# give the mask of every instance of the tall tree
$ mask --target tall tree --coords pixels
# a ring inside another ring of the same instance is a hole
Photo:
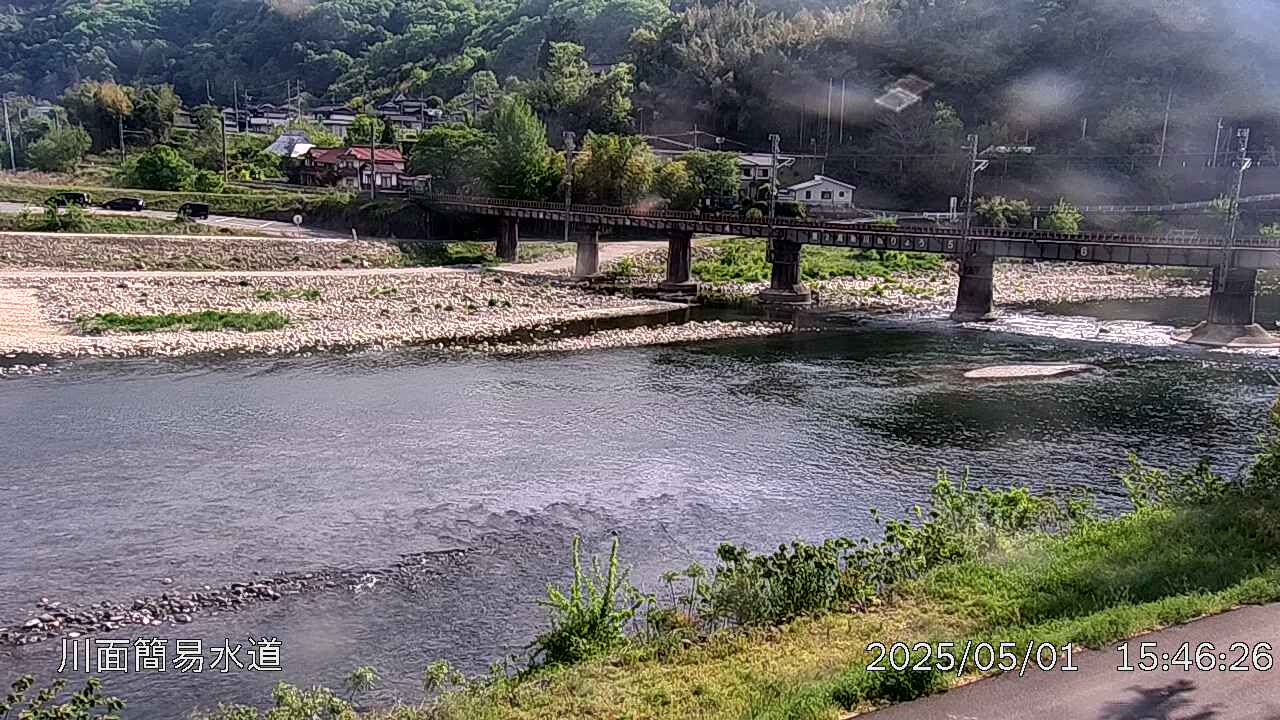
[[[491,192],[498,196],[516,199],[539,200],[551,198],[558,188],[564,168],[562,158],[547,145],[546,129],[527,102],[518,97],[504,97],[499,100],[489,118],[494,139],[486,163],[485,180]]]
[[[493,139],[491,135],[479,129],[465,126],[436,126],[420,134],[411,151],[409,169],[414,175],[429,175],[433,177],[432,186],[435,191],[447,193],[464,193],[469,191],[477,184],[484,169]]]
[[[576,158],[573,170],[573,187],[577,198],[583,202],[607,205],[630,205],[647,194],[653,182],[655,161],[653,154],[643,139],[637,136],[591,133],[586,136],[581,153]]]

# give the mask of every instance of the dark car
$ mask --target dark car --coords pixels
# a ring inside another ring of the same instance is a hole
[[[103,204],[104,209],[120,211],[142,211],[145,207],[144,199],[132,197],[121,197],[109,201]]]
[[[181,205],[178,211],[178,216],[182,218],[201,219],[207,219],[209,215],[209,206],[205,203],[188,202]]]
[[[88,193],[82,192],[62,192],[56,194],[50,198],[50,202],[57,207],[67,207],[73,205],[84,207],[89,206],[92,202],[91,197]]]

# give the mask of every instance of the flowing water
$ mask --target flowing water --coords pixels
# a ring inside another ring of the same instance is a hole
[[[133,717],[181,717],[222,700],[263,703],[277,681],[335,686],[360,663],[376,666],[387,682],[377,699],[418,698],[417,677],[430,659],[448,658],[471,672],[529,643],[545,617],[537,602],[548,580],[563,580],[573,533],[581,533],[594,551],[620,536],[634,581],[652,590],[661,571],[708,559],[724,540],[764,548],[796,538],[860,535],[874,530],[867,510],[901,511],[924,497],[937,469],[973,468],[975,482],[1093,487],[1106,506],[1122,499],[1113,472],[1132,450],[1153,464],[1189,463],[1202,455],[1235,472],[1248,455],[1274,393],[1280,362],[1271,356],[1207,352],[1159,343],[1114,343],[1094,322],[1060,315],[1085,312],[1119,320],[1136,342],[1161,333],[1133,320],[1195,319],[1204,302],[1052,308],[1054,314],[1017,314],[1009,322],[981,332],[932,321],[848,323],[819,334],[683,346],[505,358],[442,358],[418,350],[288,359],[82,362],[65,373],[0,382],[0,623],[25,619],[41,596],[83,604],[251,580],[255,573],[391,567],[406,554],[460,548],[458,557],[429,556],[411,573],[356,591],[343,588],[290,597],[214,617],[203,613],[191,624],[109,633],[105,637],[198,638],[215,645],[277,636],[282,642],[284,672],[120,673],[105,678],[107,690],[126,698]],[[1049,382],[976,383],[961,379],[963,371],[996,363],[1086,361],[1106,371]],[[26,671],[48,678],[62,661],[62,643],[0,649],[0,684]]]

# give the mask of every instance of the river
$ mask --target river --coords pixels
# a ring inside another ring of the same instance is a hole
[[[444,657],[473,673],[527,645],[545,618],[536,601],[549,581],[566,578],[569,539],[579,532],[596,551],[616,532],[636,583],[653,590],[662,571],[702,561],[725,539],[762,549],[791,539],[872,533],[871,507],[897,513],[924,498],[937,470],[973,468],[976,483],[1089,486],[1109,508],[1122,501],[1114,473],[1131,450],[1154,464],[1188,463],[1204,454],[1228,472],[1245,464],[1280,373],[1275,357],[1205,352],[1188,347],[1073,341],[1072,319],[1024,314],[990,332],[960,329],[929,321],[849,322],[815,335],[541,356],[445,358],[414,350],[305,358],[85,361],[61,373],[0,382],[0,620],[21,621],[40,597],[86,604],[217,585],[283,571],[387,568],[407,554],[460,548],[459,556],[431,556],[395,582],[293,596],[181,625],[107,634],[103,637],[201,638],[209,645],[273,636],[282,640],[283,673],[109,674],[105,688],[130,702],[129,717],[184,717],[191,708],[226,701],[265,703],[275,681],[336,686],[355,665],[373,664],[385,679],[377,700],[421,698],[416,681],[428,661]],[[963,382],[961,373],[981,365],[1046,361],[1093,362],[1106,372],[1049,382]],[[25,671],[49,678],[62,660],[61,642],[0,649],[0,684]],[[1143,320],[1202,315],[1203,300],[1160,304],[1115,303],[1051,311]],[[1018,334],[1029,324],[1047,332],[1061,337]]]

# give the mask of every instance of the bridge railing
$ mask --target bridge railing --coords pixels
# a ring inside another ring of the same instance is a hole
[[[679,211],[656,207],[573,204],[568,209],[571,214],[694,222],[713,224],[848,234],[861,233],[915,237],[961,237],[962,229],[940,226],[878,226],[868,223],[836,222],[819,218],[776,217],[771,225],[767,218],[749,218],[736,214]],[[970,229],[970,237],[979,240],[1017,240],[1039,242],[1060,242],[1172,246],[1206,248],[1224,247],[1225,238],[1211,236],[1193,237],[1165,236],[1128,233],[1070,233],[1014,228],[975,227]],[[538,210],[562,213],[567,209],[564,203],[462,195],[434,194],[418,194],[426,201],[447,205]],[[1280,238],[1256,237],[1241,237],[1234,241],[1233,247],[1264,248],[1280,248]]]

